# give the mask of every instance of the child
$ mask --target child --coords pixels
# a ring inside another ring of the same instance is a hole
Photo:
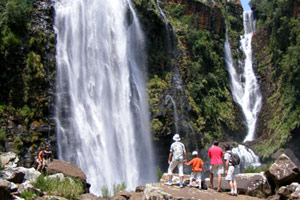
[[[198,184],[199,189],[203,189],[201,187],[201,173],[204,172],[204,168],[203,167],[204,165],[202,160],[198,157],[198,152],[196,151],[192,151],[193,159],[185,165],[191,166],[192,165],[193,165],[192,172],[190,176],[190,184],[186,185],[189,187],[191,187],[191,184],[193,180],[194,178]]]

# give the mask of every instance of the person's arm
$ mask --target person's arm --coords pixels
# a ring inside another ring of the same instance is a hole
[[[170,152],[168,160],[168,164],[170,164],[171,163],[172,153],[173,152]]]
[[[210,148],[208,152],[208,157],[212,158],[211,157],[211,155]]]
[[[225,162],[225,177],[227,175],[229,164],[229,160],[228,158]]]
[[[202,172],[205,172],[204,165],[203,161],[201,159],[201,164]]]
[[[187,163],[187,154],[185,148],[184,150],[184,154],[185,158],[184,163]]]

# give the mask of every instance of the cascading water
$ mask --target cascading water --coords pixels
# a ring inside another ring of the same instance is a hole
[[[100,1],[94,0],[57,0],[55,6],[55,27],[57,35],[57,82],[56,117],[59,158],[77,165],[87,174],[87,180],[91,185],[91,192],[97,195],[101,195],[101,187],[105,186],[111,190],[114,184],[126,183],[127,189],[134,189],[135,186],[156,180],[152,149],[147,102],[143,72],[145,67],[144,42],[143,34],[140,29],[138,20],[129,0]]]
[[[169,99],[170,100],[172,104],[173,108],[174,118],[175,130],[175,134],[179,133],[178,132],[178,117],[176,104],[174,100],[170,95],[166,95],[165,100],[165,104],[168,104]]]
[[[253,18],[252,11],[244,11],[243,16],[244,32],[245,32],[243,36],[241,36],[241,48],[245,55],[245,59],[242,66],[243,74],[238,74],[234,66],[227,34],[226,33],[225,52],[225,57],[227,68],[229,72],[231,81],[231,88],[234,101],[238,103],[242,109],[245,117],[248,130],[247,134],[243,142],[249,141],[253,141],[254,139],[258,112],[260,111],[262,102],[262,98],[255,74],[253,70],[252,63],[252,47],[251,45],[253,32],[255,31],[255,26],[256,22]]]
[[[240,166],[240,171],[244,171],[244,170],[249,168],[250,167],[256,168],[260,166],[261,166],[261,164],[259,160],[259,158],[251,149],[246,147],[247,146],[242,145],[238,145],[238,147],[232,149],[232,152],[236,153],[239,155],[240,159],[240,163],[239,168]]]

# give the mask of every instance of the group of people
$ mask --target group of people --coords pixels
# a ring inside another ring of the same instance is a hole
[[[180,138],[179,134],[175,134],[173,137],[174,142],[171,144],[169,156],[168,161],[169,165],[168,172],[169,180],[167,184],[172,186],[172,175],[173,171],[177,166],[179,173],[180,184],[181,189],[183,186],[183,177],[184,179],[183,166],[184,164],[188,166],[193,166],[191,175],[190,176],[190,183],[186,186],[191,187],[191,184],[194,179],[197,183],[199,189],[202,189],[201,181],[202,179],[202,172],[205,172],[204,165],[202,159],[198,157],[198,152],[193,150],[192,154],[193,158],[191,161],[187,162],[187,153],[184,144],[180,142]],[[213,182],[214,174],[217,174],[218,178],[217,191],[220,192],[221,190],[221,177],[224,171],[225,175],[225,180],[227,180],[230,186],[231,190],[230,195],[237,196],[237,185],[235,176],[237,171],[235,166],[232,163],[232,153],[229,145],[225,145],[224,151],[217,145],[219,145],[218,141],[215,141],[212,147],[208,151],[208,156],[210,159],[210,174],[209,172],[210,183],[209,187],[213,189]],[[223,165],[223,157],[224,155],[225,167],[225,172]]]

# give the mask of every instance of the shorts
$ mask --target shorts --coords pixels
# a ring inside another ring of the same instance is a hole
[[[215,174],[216,172],[219,176],[219,174],[223,174],[224,169],[223,168],[223,164],[214,164],[216,165],[211,165],[210,168],[210,173]]]
[[[183,171],[183,161],[172,161],[169,166],[168,171],[168,175],[172,175],[172,173],[176,166],[178,167],[179,175],[180,176],[184,176]]]
[[[194,178],[196,182],[200,182],[201,181],[201,177],[202,173],[200,172],[192,172],[190,176],[190,180],[191,182]]]
[[[230,181],[235,181],[236,179],[236,173],[237,175],[236,171],[237,171],[235,167],[233,166],[229,166],[228,169],[227,174],[225,178],[225,180]]]

